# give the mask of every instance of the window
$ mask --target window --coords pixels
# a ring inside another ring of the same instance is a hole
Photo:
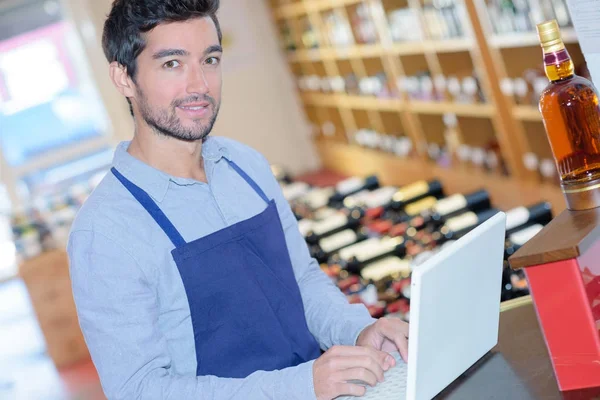
[[[25,179],[29,185],[27,193],[34,193],[31,176],[38,171],[72,159],[81,165],[80,159],[88,153],[93,161],[97,152],[110,145],[108,117],[94,85],[89,76],[84,52],[77,33],[71,24],[64,19],[59,1],[22,1],[8,2],[14,6],[0,6],[0,147],[5,166],[10,169],[13,183]]]

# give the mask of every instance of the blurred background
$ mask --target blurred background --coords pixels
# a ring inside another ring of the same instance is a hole
[[[381,186],[397,189],[415,182],[438,180],[444,188],[419,197],[440,199],[484,189],[488,208],[531,213],[513,228],[540,227],[565,207],[557,182],[556,170],[537,106],[539,95],[548,83],[534,24],[554,18],[559,22],[565,42],[580,75],[589,76],[564,0],[223,0],[219,15],[225,39],[223,106],[213,134],[234,138],[261,151],[270,160],[299,219],[319,220],[307,196],[323,186],[344,197]],[[116,144],[132,137],[133,127],[127,104],[110,83],[100,41],[104,19],[110,8],[111,0],[0,0],[0,399],[104,399],[80,331],[71,298],[68,265],[63,251],[72,221],[79,207],[106,173]],[[523,276],[507,276],[506,299],[527,294]],[[333,264],[321,247],[311,249],[338,284],[349,276],[330,269]],[[334,206],[338,211],[373,204],[359,195]],[[531,235],[530,230],[524,238],[507,238],[507,249],[519,248]],[[406,216],[426,215],[433,207],[422,204]],[[536,220],[532,210],[540,206],[547,213]],[[361,179],[369,176],[377,177],[374,186]],[[453,211],[473,212],[466,205]]]

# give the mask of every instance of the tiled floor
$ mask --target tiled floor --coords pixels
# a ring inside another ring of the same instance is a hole
[[[98,379],[95,369],[90,360],[66,369],[57,370],[45,352],[44,340],[38,325],[24,285],[20,280],[16,279],[0,284],[0,400],[105,400]]]

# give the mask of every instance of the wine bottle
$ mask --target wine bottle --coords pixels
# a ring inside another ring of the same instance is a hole
[[[395,187],[389,186],[385,186],[372,191],[368,194],[364,200],[364,206],[367,210],[375,208],[384,206],[388,204],[392,201],[394,195],[399,189]]]
[[[360,225],[360,221],[364,214],[361,209],[354,209],[352,210],[348,210],[340,211],[332,215],[321,221],[314,223],[306,236],[306,239],[309,244],[317,244],[321,239],[347,229],[353,229]]]
[[[505,250],[505,258],[507,259],[518,250],[526,243],[535,236],[545,227],[541,224],[534,224],[521,229],[509,235],[506,241]]]
[[[600,101],[595,87],[590,81],[582,77],[575,75],[573,62],[561,38],[560,30],[556,19],[536,25],[544,55],[545,72],[550,82],[542,94],[539,105],[546,131],[560,176],[562,190],[567,201],[568,209],[581,210],[600,206],[600,125]]]
[[[529,292],[526,279],[522,270],[517,271],[513,270],[510,267],[507,260],[511,256],[520,248],[543,229],[543,224],[535,224],[520,230],[510,235],[506,241],[505,248],[505,258],[502,282],[502,290],[501,299],[504,301],[529,294]]]
[[[371,238],[340,250],[337,256],[340,260],[339,263],[347,270],[353,273],[359,273],[365,265],[381,259],[388,256],[395,255],[402,258],[406,253],[405,240],[400,237],[398,238],[384,237],[382,238]]]
[[[471,211],[466,212],[455,217],[449,218],[438,231],[432,233],[430,239],[437,247],[448,241],[452,240],[456,240],[468,233],[473,229],[497,214],[499,210],[493,208],[476,213]]]
[[[271,170],[274,176],[279,183],[285,184],[289,184],[293,182],[288,172],[282,166],[278,165],[271,165]]]
[[[310,185],[304,182],[292,182],[294,183],[285,184],[281,186],[283,195],[285,199],[289,202],[293,201],[305,195],[310,192]]]
[[[524,272],[521,270],[516,271],[511,269],[508,261],[504,260],[502,278],[501,301],[505,301],[524,296],[529,294],[529,290]]]
[[[406,224],[420,214],[429,210],[437,203],[438,199],[433,196],[429,196],[416,201],[417,202],[407,204],[403,210],[398,210],[390,209],[384,212],[384,208],[374,209],[367,210],[366,214],[367,218],[363,221],[371,233],[372,232],[381,235],[388,233],[395,225],[404,223]]]
[[[339,213],[341,211],[327,207],[325,207],[315,211],[304,211],[305,218],[299,218],[298,225],[300,231],[303,237],[306,237],[312,231],[313,225],[319,222],[323,221],[332,216]]]
[[[313,256],[320,263],[327,262],[330,256],[339,250],[367,239],[367,232],[363,229],[356,230],[350,229],[345,229],[345,230],[321,239],[315,244],[309,247],[312,258]]]
[[[479,190],[465,195],[461,194],[456,194],[440,200],[434,205],[429,219],[433,222],[441,222],[458,213],[464,211],[477,211],[487,209],[491,206],[489,193],[485,190]]]
[[[329,200],[329,204],[341,204],[346,197],[359,192],[363,190],[371,190],[375,189],[379,187],[379,181],[377,176],[373,175],[365,178],[361,178],[355,177],[344,180],[340,182],[336,185],[336,191]]]
[[[447,219],[460,213],[467,211],[478,211],[490,208],[490,200],[489,193],[484,190],[480,190],[466,195],[457,194],[438,200],[432,208],[421,216],[417,216],[406,222],[396,225],[389,229],[390,236],[408,235],[412,237],[419,231],[427,227],[434,229],[441,226]]]
[[[390,204],[391,209],[400,210],[404,208],[409,204],[427,197],[433,196],[438,198],[443,196],[443,186],[439,180],[434,180],[430,181],[419,181],[401,188],[394,195]]]
[[[528,226],[536,224],[540,224],[545,225],[551,221],[553,217],[550,203],[546,202],[541,202],[528,207],[518,207],[508,211],[506,214],[506,234],[508,236],[515,232],[519,231]]]
[[[374,282],[375,284],[379,284],[383,281],[390,278],[394,279],[401,278],[409,278],[411,271],[410,262],[395,256],[390,256],[366,265],[361,269],[360,274],[363,279]]]
[[[324,188],[316,188],[312,190],[304,196],[299,199],[298,198],[298,202],[307,206],[312,210],[316,210],[326,206],[328,203],[331,196],[335,193],[335,189],[332,187],[326,187]]]
[[[377,199],[378,203],[374,202],[365,205],[376,206],[365,209],[365,219],[364,223],[368,224],[377,219],[382,218],[396,221],[404,215],[404,208],[413,203],[428,197],[433,197],[437,198],[443,196],[443,191],[440,181],[434,180],[429,182],[425,181],[419,181],[402,187],[392,194],[389,190],[384,193]],[[421,205],[417,205],[412,209],[417,209],[425,204],[421,202]],[[429,198],[428,202],[432,202]]]

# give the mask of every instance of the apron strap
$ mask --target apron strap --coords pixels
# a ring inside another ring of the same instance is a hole
[[[257,183],[248,175],[234,162],[226,158],[231,167],[243,178],[254,190],[267,204],[271,202],[269,199]]]
[[[169,238],[176,248],[180,247],[186,244],[186,242],[178,231],[163,212],[147,193],[126,178],[113,167],[111,171],[115,176],[146,210],[158,224]]]

